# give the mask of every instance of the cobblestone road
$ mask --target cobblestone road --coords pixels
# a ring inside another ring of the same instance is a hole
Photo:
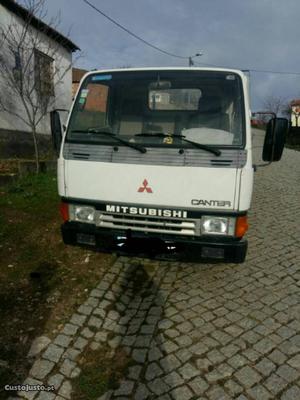
[[[132,364],[119,388],[102,396],[100,400],[117,399],[147,399],[174,400],[205,399],[213,400],[230,399],[269,399],[300,400],[300,251],[299,247],[300,197],[300,153],[286,149],[282,161],[258,170],[255,177],[255,187],[252,210],[250,214],[249,249],[246,263],[240,265],[228,264],[190,264],[119,258],[57,337],[48,346],[34,364],[26,383],[35,383],[55,384],[56,393],[19,393],[29,399],[61,400],[71,398],[72,379],[80,373],[77,362],[78,356],[89,347],[97,349],[107,342],[112,349],[121,347],[129,356]]]

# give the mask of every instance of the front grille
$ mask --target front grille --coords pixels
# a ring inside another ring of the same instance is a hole
[[[118,215],[106,212],[102,212],[97,215],[96,225],[103,228],[117,229],[137,231],[181,235],[187,235],[192,236],[199,235],[200,233],[199,221],[191,219],[171,218],[157,218],[138,216],[134,216],[126,214]]]

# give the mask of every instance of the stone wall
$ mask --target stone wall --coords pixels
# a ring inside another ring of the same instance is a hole
[[[17,158],[34,159],[34,147],[32,135],[30,132],[18,131],[2,129],[0,127],[0,159],[8,159]],[[54,159],[55,157],[52,146],[51,136],[47,135],[39,134],[38,138],[40,153],[41,157],[49,159]]]

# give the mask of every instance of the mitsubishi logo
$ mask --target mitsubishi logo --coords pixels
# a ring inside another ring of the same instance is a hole
[[[142,192],[146,191],[148,193],[153,193],[152,189],[149,187],[148,186],[148,182],[145,178],[144,181],[142,183],[143,186],[139,187],[138,192]]]

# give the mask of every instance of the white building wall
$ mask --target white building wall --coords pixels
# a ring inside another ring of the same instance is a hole
[[[43,39],[43,42],[39,50],[43,53],[43,45],[47,48],[49,48],[49,44],[58,49],[56,54],[54,57],[54,68],[59,67],[63,71],[69,68],[61,83],[54,82],[55,94],[54,108],[64,108],[69,109],[72,101],[72,72],[71,68],[72,58],[72,52],[59,45],[46,35],[42,35]],[[31,129],[22,121],[16,117],[6,112],[0,111],[0,129],[27,132]],[[0,29],[6,30],[9,25],[18,23],[23,25],[23,21],[0,4]],[[45,134],[50,134],[49,112],[41,122],[38,127],[38,133]],[[16,94],[13,99],[9,99],[13,104],[16,110],[21,111],[22,116],[26,119],[26,114],[21,101]],[[0,96],[7,91],[7,84],[2,79],[0,73]],[[0,48],[1,55],[5,54],[8,49]],[[12,65],[14,65],[14,60],[12,60]]]

